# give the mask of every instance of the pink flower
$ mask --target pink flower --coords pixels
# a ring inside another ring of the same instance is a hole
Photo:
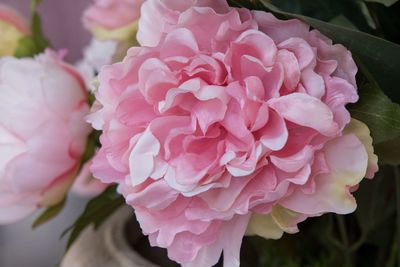
[[[102,130],[101,140],[102,146],[93,162],[92,169],[94,176],[106,183],[118,182],[120,191],[134,209],[143,231],[149,238],[152,245],[167,248],[169,257],[185,266],[213,266],[224,252],[224,266],[239,266],[240,245],[244,234],[255,234],[268,238],[280,238],[284,232],[293,233],[298,231],[297,224],[308,217],[330,212],[343,214],[353,212],[357,205],[349,189],[358,184],[366,176],[371,178],[377,169],[377,159],[374,154],[368,128],[362,123],[351,119],[344,105],[356,102],[358,98],[355,80],[357,69],[349,51],[341,45],[333,45],[329,39],[298,20],[281,21],[268,13],[228,7],[224,1],[173,1],[149,0],[143,6],[139,30],[140,42],[148,47],[133,47],[122,62],[103,68],[99,76],[100,85],[96,94],[98,108],[89,118],[94,128]],[[162,26],[160,31],[150,25],[150,21]]]
[[[15,10],[3,4],[0,4],[0,56],[11,55],[14,53],[20,39],[30,33],[26,20]]]
[[[144,0],[94,0],[94,3],[85,12],[83,16],[83,21],[87,28],[90,29],[95,36],[100,39],[125,39],[133,37],[136,33],[137,29],[137,24],[140,14],[140,8]]]
[[[48,51],[34,59],[20,59],[5,57],[0,60],[0,146],[1,150],[0,159],[0,223],[11,223],[27,216],[39,208],[56,204],[62,199],[75,177],[90,129],[84,121],[88,111],[87,97],[82,79],[72,67],[62,62],[59,56],[53,52]]]

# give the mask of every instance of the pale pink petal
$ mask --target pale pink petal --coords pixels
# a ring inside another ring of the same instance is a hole
[[[155,162],[154,158],[158,155],[160,148],[160,144],[159,142],[149,129],[144,132],[137,142],[129,157],[129,164],[131,176],[131,181],[133,185],[137,185],[143,182],[150,177],[154,170],[155,166]]]
[[[278,114],[271,109],[269,112],[269,119],[266,125],[256,134],[260,136],[261,143],[267,148],[273,150],[278,150],[282,149],[285,145],[287,141],[288,137],[288,131],[284,119]]]
[[[315,98],[305,94],[299,93],[294,93],[289,95],[274,99],[269,100],[270,106],[286,119],[297,124],[315,129],[325,135],[330,136],[336,135],[339,129],[337,123],[333,120],[333,116],[332,112],[327,105]]]
[[[296,19],[288,20],[280,20],[275,17],[272,13],[267,13],[260,11],[252,11],[261,31],[267,34],[277,43],[282,42],[290,38],[295,37],[303,38],[307,37],[309,30],[309,26],[302,22]]]

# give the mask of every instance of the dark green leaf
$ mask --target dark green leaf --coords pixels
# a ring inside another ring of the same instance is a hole
[[[383,223],[393,215],[395,210],[395,203],[393,196],[390,192],[394,186],[394,180],[390,168],[385,167],[381,167],[381,169],[372,180],[366,180],[361,183],[359,188],[355,194],[358,204],[356,214],[360,227],[366,238],[369,232],[373,230],[378,226]]]
[[[301,13],[302,9],[302,7],[301,0],[274,0],[270,1],[276,6],[285,11],[293,13]],[[319,1],[319,3],[323,4],[327,2],[325,1]],[[316,1],[309,1],[311,3]],[[318,10],[321,11],[321,10],[322,9]]]
[[[397,2],[399,0],[364,0],[367,2],[374,2],[382,4],[386,6],[390,6]]]
[[[307,23],[335,41],[344,45],[348,48],[358,57],[364,62],[368,64],[369,70],[384,92],[395,102],[400,102],[400,95],[397,88],[398,80],[400,73],[400,46],[396,44],[363,32],[347,28],[342,27],[328,23],[309,17],[301,15],[284,12],[274,6],[266,0],[259,0],[264,6],[268,10],[283,18],[297,18]]]
[[[392,7],[387,7],[383,5],[375,3],[367,3],[368,8],[371,15],[375,20],[380,32],[382,32],[383,36],[387,39],[398,44],[400,43],[400,15],[399,17],[400,11],[400,2],[398,2],[391,6]]]
[[[375,86],[370,83],[359,85],[359,92],[360,100],[355,104],[350,106],[349,109],[353,117],[367,124],[371,132],[375,144],[388,141],[400,137],[400,107],[398,104],[394,103]]]
[[[239,7],[244,7],[250,9],[254,9],[255,5],[255,1],[247,0],[228,0],[228,2],[230,6]]]
[[[384,142],[381,143],[374,146],[375,152],[378,156],[380,164],[385,164],[395,166],[400,165],[400,137],[395,139]]]
[[[353,29],[357,29],[354,24],[344,16],[343,15],[339,15],[335,17],[330,21],[331,23],[339,26],[348,28]]]
[[[35,228],[47,222],[55,217],[61,212],[64,207],[66,202],[66,198],[65,197],[62,201],[55,205],[46,209],[33,223],[31,228]]]
[[[20,58],[25,57],[29,57],[38,53],[39,53],[39,51],[33,38],[31,37],[25,37],[20,39],[14,55],[15,57]]]
[[[326,22],[330,22],[334,18],[338,16],[342,16],[349,20],[360,30],[369,33],[374,33],[373,28],[369,24],[364,14],[365,3],[361,2],[358,0],[325,0],[321,1],[299,0],[272,0],[270,2],[281,10],[292,13],[299,14],[321,20]]]
[[[124,198],[116,192],[116,186],[112,186],[107,189],[103,193],[89,201],[85,208],[84,212],[81,215],[71,227],[66,230],[63,234],[64,235],[70,231],[69,239],[67,245],[67,250],[74,242],[79,236],[88,226],[93,225],[96,230],[114,211],[115,211],[122,205],[124,204]]]
[[[358,82],[359,88],[358,92],[360,98],[357,103],[349,106],[352,117],[360,120],[367,124],[371,132],[375,145],[395,139],[400,137],[400,105],[391,101],[380,89],[378,84],[374,79],[365,66],[360,60],[356,60],[360,70]]]

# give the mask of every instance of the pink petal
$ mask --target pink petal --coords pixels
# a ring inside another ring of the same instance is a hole
[[[337,123],[333,119],[332,111],[324,103],[317,99],[308,95],[300,93],[294,93],[292,94],[273,99],[268,102],[270,106],[286,119],[299,125],[300,125],[312,128],[327,136],[331,136],[336,135],[339,129]]]
[[[284,119],[278,114],[275,111],[271,110],[269,112],[269,119],[265,127],[256,134],[260,136],[261,143],[267,148],[276,151],[282,149],[285,145],[287,141],[288,137],[288,131]]]

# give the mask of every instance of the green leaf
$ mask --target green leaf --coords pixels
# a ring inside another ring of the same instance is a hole
[[[372,180],[366,180],[361,183],[359,189],[354,193],[357,200],[358,207],[355,213],[361,230],[361,241],[366,241],[369,234],[373,231],[379,230],[379,226],[391,218],[395,211],[395,203],[393,194],[391,192],[394,186],[394,180],[390,168],[382,166],[380,170]]]
[[[247,0],[229,0],[227,1],[230,6],[239,7],[244,7],[250,9],[254,9],[255,1]]]
[[[293,13],[301,13],[302,9],[302,0],[270,0],[270,2],[274,5],[278,7],[282,10]],[[327,2],[325,1],[318,1],[318,4],[324,4]],[[313,4],[317,1],[309,1],[306,3]],[[322,9],[318,10],[320,12],[321,10]]]
[[[363,13],[362,6],[361,4],[366,4],[364,2],[360,2],[360,0],[325,0],[321,1],[299,0],[272,0],[270,2],[281,10],[292,13],[300,14],[327,22],[329,22],[336,17],[341,15],[345,17],[351,21],[351,23],[355,25],[357,29],[365,32],[372,33],[373,30],[368,23]]]
[[[309,17],[301,15],[284,12],[280,10],[266,0],[259,0],[263,5],[265,9],[270,11],[281,17],[288,19],[291,18],[296,18],[301,20],[315,28],[325,35],[329,37],[337,43],[340,43],[344,45],[354,53],[363,62],[368,64],[369,70],[384,92],[395,102],[400,102],[400,95],[398,92],[398,78],[400,74],[400,46],[396,44],[369,34],[355,30],[338,26]]]
[[[40,16],[39,15],[37,12],[34,12],[32,16],[32,20],[31,25],[32,36],[34,39],[37,45],[38,49],[42,51],[46,48],[48,47],[49,43],[43,34],[41,25],[42,25]]]
[[[355,25],[349,20],[344,16],[343,15],[339,15],[335,17],[330,21],[331,23],[339,26],[348,28],[353,29],[357,29]]]
[[[33,38],[31,37],[24,37],[19,40],[18,45],[14,54],[15,57],[21,58],[25,57],[29,57],[38,53],[39,53],[39,51],[35,42]]]
[[[359,93],[360,99],[356,104],[349,106],[352,117],[360,120],[367,124],[371,132],[375,144],[377,144],[391,140],[400,137],[400,107],[398,104],[394,103],[377,87],[370,83],[359,85]]]
[[[55,205],[48,208],[33,222],[32,227],[34,229],[43,224],[47,222],[55,217],[62,211],[64,207],[66,202],[66,198],[65,197],[62,201]]]
[[[377,25],[379,30],[387,40],[400,44],[400,36],[399,32],[400,26],[400,2],[397,2],[396,4],[390,7],[387,7],[381,4],[373,3],[364,3],[368,8],[369,12],[373,18]]]
[[[86,206],[83,212],[73,225],[66,230],[62,235],[62,237],[70,231],[69,239],[67,245],[67,250],[75,242],[80,235],[88,226],[93,225],[96,230],[114,211],[115,211],[122,205],[125,203],[124,199],[121,195],[116,192],[116,186],[110,187],[98,196],[90,200]]]
[[[353,117],[365,122],[369,128],[374,141],[374,146],[375,152],[378,156],[380,164],[385,164],[396,165],[400,164],[400,156],[398,152],[400,149],[400,107],[397,103],[393,103],[380,89],[377,83],[369,72],[365,65],[359,60],[356,61],[360,69],[358,76],[359,92],[360,100],[355,104],[349,106],[349,109]]]
[[[400,137],[400,105],[391,101],[380,89],[378,84],[374,79],[362,61],[357,59],[357,64],[360,70],[358,75],[359,79],[358,84],[359,87],[358,92],[360,98],[358,102],[352,105],[349,105],[349,109],[353,117],[362,121],[368,125],[375,145],[395,139]]]
[[[37,11],[38,6],[42,0],[31,0],[31,23],[30,27],[31,31],[31,36],[26,37],[21,39],[19,42],[14,55],[19,58],[24,57],[31,57],[44,51],[49,45],[48,41],[42,32],[41,21],[40,17]]]
[[[364,0],[367,2],[374,2],[382,4],[388,7],[392,5],[398,1],[399,0]]]

